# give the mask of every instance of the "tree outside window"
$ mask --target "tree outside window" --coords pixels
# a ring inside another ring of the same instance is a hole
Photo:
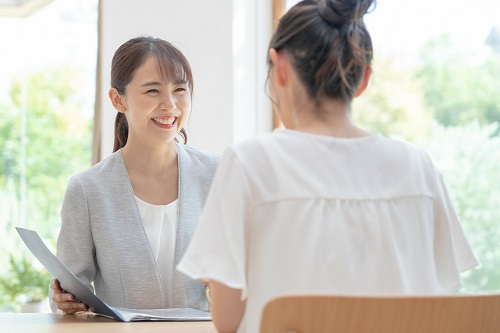
[[[60,224],[60,210],[65,189],[70,176],[91,166],[92,124],[94,108],[95,80],[97,53],[97,0],[56,0],[26,18],[14,18],[0,17],[0,34],[3,44],[0,59],[0,172],[0,239],[2,246],[0,257],[0,311],[21,311],[21,304],[39,300],[47,297],[50,276],[27,249],[15,231],[15,225],[37,230],[53,251]]]

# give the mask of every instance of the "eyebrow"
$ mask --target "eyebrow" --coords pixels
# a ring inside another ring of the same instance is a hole
[[[156,81],[152,81],[154,82],[148,82],[141,85],[141,87],[164,85],[163,83]],[[173,84],[188,84],[188,81],[182,79],[178,79],[173,81]]]
[[[148,82],[143,84],[142,83],[141,87],[153,86],[162,85],[162,83],[160,82]]]

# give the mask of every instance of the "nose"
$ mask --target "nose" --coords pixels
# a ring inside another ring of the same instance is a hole
[[[171,110],[175,110],[176,108],[176,104],[175,97],[171,94],[167,94],[162,100],[161,104],[160,105],[160,109],[169,111]]]

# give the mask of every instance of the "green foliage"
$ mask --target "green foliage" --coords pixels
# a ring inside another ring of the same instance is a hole
[[[18,157],[18,145],[14,144],[19,137],[18,116],[15,112],[9,112],[9,110],[13,110],[13,106],[9,104],[1,104],[0,107],[0,125],[0,186],[2,187],[6,186],[7,178],[14,174]]]
[[[398,136],[418,144],[426,149],[442,173],[463,225],[467,238],[481,263],[480,267],[464,274],[464,292],[500,291],[500,285],[500,187],[500,136],[500,57],[494,56],[479,58],[457,51],[447,36],[428,42],[421,54],[421,63],[410,64],[397,62],[394,58],[377,58],[373,65],[374,71],[370,85],[363,95],[353,102],[353,120],[372,131],[380,132],[387,136]]]
[[[446,127],[436,124],[430,137],[421,142],[439,168],[447,185],[469,241],[481,263],[481,267],[465,274],[464,279],[464,291],[472,292],[500,290],[500,247],[498,243],[500,236],[500,177],[498,162],[500,159],[500,138],[497,134],[500,127],[498,123],[487,126],[482,126],[476,123],[453,127]]]
[[[373,72],[368,88],[360,97],[355,99],[353,103],[353,118],[355,122],[372,131],[381,133],[387,136],[399,135],[411,141],[428,134],[432,121],[432,113],[426,106],[420,82],[414,79],[416,69],[406,65],[398,64],[396,59],[389,58],[377,58],[372,66]]]
[[[40,301],[48,297],[48,292],[51,276],[46,270],[37,268],[29,258],[25,255],[18,257],[10,255],[10,271],[6,276],[0,279],[0,285],[4,296],[8,302],[14,302],[19,304]]]
[[[12,83],[10,90],[10,100],[0,101],[0,190],[0,240],[4,251],[0,258],[0,274],[3,278],[0,288],[0,310],[12,310],[16,308],[16,302],[23,300],[34,299],[46,293],[48,286],[47,274],[35,269],[26,258],[8,257],[8,253],[19,253],[19,247],[24,247],[13,227],[20,226],[35,229],[45,238],[52,239],[60,227],[60,209],[69,177],[78,172],[89,167],[91,162],[92,124],[89,110],[84,110],[76,86],[79,81],[79,70],[72,68],[62,67],[44,69],[17,77]]]
[[[456,50],[449,37],[442,36],[429,42],[421,51],[422,66],[418,72],[427,104],[433,110],[435,118],[442,126],[435,126],[432,134],[427,143],[428,150],[441,169],[455,202],[469,240],[481,262],[481,267],[465,274],[464,291],[474,292],[500,290],[500,247],[498,243],[500,236],[500,178],[498,163],[500,159],[500,89],[500,57],[492,55],[486,58],[479,58]]]
[[[60,68],[41,70],[15,79],[11,85],[10,94],[12,103],[7,107],[0,109],[0,118],[4,120],[0,128],[0,145],[2,153],[0,161],[0,170],[2,174],[0,183],[5,188],[9,179],[16,185],[10,187],[10,196],[21,198],[22,189],[19,185],[24,177],[27,185],[25,205],[31,208],[26,211],[28,223],[45,226],[39,229],[48,232],[42,236],[50,236],[49,232],[59,225],[59,217],[60,205],[68,179],[73,174],[89,166],[91,155],[91,120],[82,114],[81,104],[78,100],[75,87],[78,80],[78,71],[74,69]],[[23,162],[21,153],[24,149],[26,158]],[[22,122],[24,112],[26,121]]]
[[[443,36],[430,41],[421,51],[422,66],[418,72],[418,77],[422,82],[423,93],[428,104],[434,112],[435,119],[442,124],[448,126],[463,125],[473,122],[478,122],[482,125],[500,121],[500,96],[499,92],[500,58],[494,56],[483,59],[457,51],[448,36]]]

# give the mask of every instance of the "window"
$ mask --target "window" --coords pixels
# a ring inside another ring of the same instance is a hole
[[[463,292],[478,292],[500,290],[500,247],[498,243],[500,235],[500,170],[497,165],[500,160],[500,63],[500,1],[478,0],[473,4],[448,0],[427,0],[417,1],[385,0],[378,1],[376,9],[364,18],[372,37],[374,46],[373,76],[366,92],[353,103],[353,118],[365,128],[391,136],[398,136],[422,147],[428,152],[442,173],[458,212],[467,236],[481,263],[480,267],[463,275],[464,283]],[[298,0],[289,0],[285,3],[288,8],[295,4]]]
[[[3,251],[0,255],[0,311],[20,311],[20,303],[46,296],[48,276],[22,243],[14,227],[21,226],[37,230],[48,244],[55,244],[60,224],[59,214],[65,189],[70,176],[91,165],[92,125],[94,109],[97,50],[97,0],[54,0],[26,18],[0,17],[0,34],[3,44],[0,56],[0,130],[0,237]]]

